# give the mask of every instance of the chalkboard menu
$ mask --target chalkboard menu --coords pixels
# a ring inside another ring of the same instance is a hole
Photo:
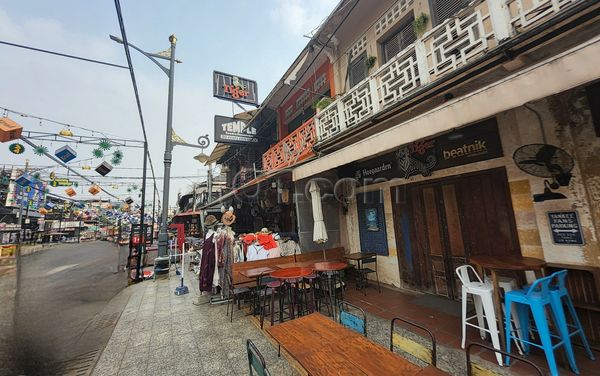
[[[553,243],[563,245],[584,245],[584,240],[577,211],[556,211],[547,213]]]

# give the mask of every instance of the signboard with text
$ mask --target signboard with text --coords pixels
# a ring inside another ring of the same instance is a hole
[[[556,211],[547,213],[553,243],[561,245],[584,245],[584,240],[580,223],[577,211]]]
[[[258,139],[256,136],[256,128],[247,125],[245,121],[229,117],[215,115],[214,121],[215,123],[215,128],[214,132],[215,142],[229,144],[240,144],[257,143]]]
[[[215,71],[213,73],[213,96],[221,99],[254,105],[258,107],[258,98],[257,85],[256,81],[221,72]]]
[[[340,167],[339,172],[341,177],[355,178],[361,184],[371,184],[382,180],[388,180],[396,178],[403,178],[407,179],[415,175],[430,176],[433,171],[496,158],[504,156],[496,120],[494,118],[430,139],[419,141],[404,145],[393,151],[363,162],[353,163]]]

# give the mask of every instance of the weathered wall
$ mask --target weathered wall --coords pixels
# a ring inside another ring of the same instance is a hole
[[[568,199],[534,203],[531,196],[535,193],[543,193],[544,179],[529,175],[521,171],[513,162],[512,155],[517,148],[525,144],[544,142],[539,123],[534,113],[523,107],[501,113],[496,116],[503,145],[504,157],[434,172],[431,177],[414,176],[407,180],[401,180],[368,186],[367,190],[383,189],[389,252],[389,257],[379,257],[380,280],[385,283],[401,286],[398,266],[390,187],[459,174],[500,167],[506,167],[521,251],[523,255],[544,258],[549,262],[595,266],[600,266],[600,252],[598,238],[600,218],[600,139],[595,135],[584,89],[576,89],[530,104],[541,115],[547,142],[563,148],[576,159],[570,186],[559,189]],[[585,246],[567,246],[553,244],[547,218],[547,211],[577,210],[584,232]],[[346,227],[348,243],[348,252],[360,252],[356,203],[352,201],[346,219]]]

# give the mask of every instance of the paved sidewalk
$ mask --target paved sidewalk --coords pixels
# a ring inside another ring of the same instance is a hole
[[[128,303],[122,314],[116,327],[93,372],[94,376],[115,375],[214,375],[248,375],[248,366],[246,352],[246,339],[252,339],[265,358],[268,367],[273,375],[296,375],[283,356],[278,359],[276,350],[243,312],[236,309],[233,324],[225,314],[225,305],[211,305],[207,303],[199,306],[192,305],[198,289],[197,279],[187,280],[186,284],[190,289],[190,293],[183,296],[174,295],[175,288],[181,281],[172,271],[170,279],[160,279],[155,282],[147,281],[128,287],[134,290]],[[186,273],[187,278],[192,273]]]

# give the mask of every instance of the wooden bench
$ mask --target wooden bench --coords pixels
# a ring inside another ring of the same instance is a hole
[[[232,269],[232,277],[234,285],[239,286],[237,285],[251,286],[255,285],[256,281],[241,274],[240,271],[262,267],[273,267],[279,264],[292,263],[294,262],[294,256],[292,255],[253,261],[234,263]],[[302,253],[296,255],[296,262],[306,261],[319,260],[323,259],[323,251],[321,250]],[[337,260],[342,259],[345,252],[344,247],[338,247],[336,248],[325,249],[327,260]]]

